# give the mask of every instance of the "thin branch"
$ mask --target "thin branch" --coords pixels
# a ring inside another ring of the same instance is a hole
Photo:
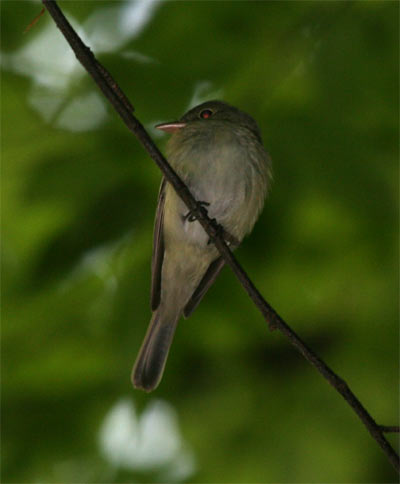
[[[382,432],[389,433],[400,433],[400,427],[398,426],[392,426],[380,425],[380,428]]]
[[[41,16],[46,12],[45,8],[42,8],[42,9],[39,13],[27,26],[24,30],[23,33],[24,34],[28,33],[32,27],[34,27],[39,20]]]
[[[225,261],[231,268],[250,297],[261,312],[271,329],[277,329],[285,335],[291,343],[323,376],[343,397],[356,413],[364,425],[382,449],[396,470],[400,472],[400,464],[399,457],[383,434],[389,428],[395,428],[378,425],[345,382],[298,336],[264,299],[230,250],[224,239],[225,234],[219,225],[208,217],[205,209],[197,202],[181,179],[165,159],[142,125],[132,113],[133,108],[124,93],[108,72],[95,58],[92,52],[82,41],[66,19],[54,0],[41,0],[70,45],[78,59],[91,76],[118,113],[128,128],[134,133],[150,156],[160,168],[165,177],[200,223],[220,252]]]

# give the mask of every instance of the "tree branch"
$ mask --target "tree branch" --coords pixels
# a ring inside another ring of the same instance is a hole
[[[389,433],[400,433],[400,427],[398,426],[392,426],[380,425],[382,432]]]
[[[197,202],[181,179],[165,159],[142,125],[133,114],[134,108],[118,85],[105,68],[98,62],[89,48],[85,45],[67,20],[54,0],[41,0],[70,45],[79,61],[91,76],[118,113],[126,125],[137,137],[145,149],[161,170],[165,177],[200,223],[218,249],[225,261],[231,268],[248,294],[262,314],[271,329],[277,329],[285,335],[291,343],[323,376],[344,398],[382,449],[396,470],[400,471],[400,458],[382,433],[392,431],[395,427],[378,425],[344,381],[299,337],[264,299],[230,250],[224,239],[225,235],[218,224],[207,216],[207,211]]]

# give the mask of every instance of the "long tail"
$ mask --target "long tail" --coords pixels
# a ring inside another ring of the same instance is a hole
[[[147,392],[154,390],[160,382],[179,317],[179,315],[169,316],[162,314],[162,306],[155,311],[151,320],[132,372],[132,382],[134,386]]]

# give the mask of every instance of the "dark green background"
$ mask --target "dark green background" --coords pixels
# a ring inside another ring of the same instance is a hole
[[[60,36],[47,13],[25,36],[22,32],[40,10],[40,3],[6,1],[2,3],[2,233],[2,434],[3,482],[242,482],[321,482],[338,483],[395,482],[396,476],[385,456],[341,397],[303,360],[281,334],[271,332],[229,269],[225,270],[193,316],[179,326],[162,383],[150,396],[130,388],[130,371],[150,317],[149,296],[152,229],[160,172],[107,104],[104,117],[93,114],[87,130],[75,130],[87,115],[80,101],[98,90],[72,57],[77,74],[57,90],[49,83],[35,84],[38,75],[46,79],[56,64],[65,67],[66,42],[55,56],[50,40]],[[137,117],[147,126],[180,116],[188,107],[198,86],[199,102],[217,96],[251,113],[261,126],[264,142],[274,162],[274,185],[264,211],[253,232],[236,254],[263,295],[304,339],[345,379],[379,424],[397,424],[398,416],[398,3],[389,1],[325,2],[196,2],[161,2],[139,34],[105,51],[91,45],[135,105]],[[157,400],[174,411],[181,441],[177,450],[191,454],[191,467],[179,477],[172,461],[146,468],[112,464],[100,447],[98,435],[106,417],[118,402],[135,406],[138,418]],[[82,1],[59,3],[77,27],[97,15],[91,29],[101,40],[120,31],[111,14],[98,15],[105,8],[123,8],[126,3]],[[42,109],[54,101],[60,105],[45,119],[33,105]],[[47,29],[49,36],[39,49],[34,42]],[[74,102],[68,129],[61,121]],[[29,47],[37,50],[24,57],[18,55]],[[138,61],[133,52],[154,60]],[[163,150],[166,138],[156,138]]]

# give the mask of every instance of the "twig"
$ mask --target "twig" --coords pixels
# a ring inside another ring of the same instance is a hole
[[[45,8],[42,8],[42,9],[39,13],[27,26],[23,32],[23,34],[26,34],[32,27],[36,25],[36,24],[39,20],[41,16],[45,13]]]
[[[41,0],[45,6],[70,45],[78,59],[111,103],[126,125],[137,137],[151,157],[159,167],[168,181],[200,223],[218,249],[225,261],[231,268],[272,329],[276,328],[284,334],[292,344],[323,376],[343,397],[353,409],[372,436],[382,449],[396,470],[400,471],[400,458],[382,433],[393,427],[379,426],[350,389],[346,382],[331,370],[328,365],[311,350],[307,345],[286,323],[265,300],[231,252],[217,223],[209,218],[205,209],[197,202],[181,179],[168,163],[141,124],[132,113],[134,109],[127,98],[113,78],[95,58],[93,54],[78,36],[65,17],[54,0]]]
[[[400,433],[400,427],[398,426],[392,426],[380,425],[380,428],[382,432],[389,433]]]

